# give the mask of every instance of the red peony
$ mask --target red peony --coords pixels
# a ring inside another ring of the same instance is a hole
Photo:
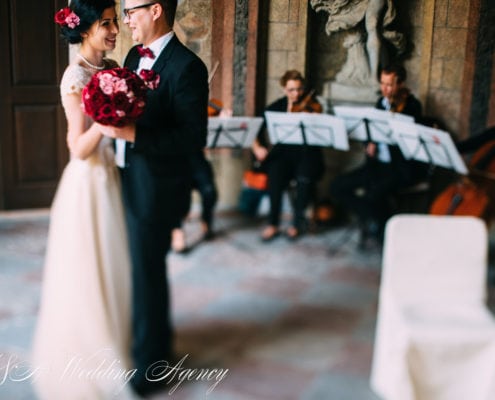
[[[120,127],[135,121],[141,116],[144,111],[146,99],[146,93],[149,88],[154,89],[158,86],[160,76],[151,70],[147,70],[141,71],[142,78],[127,68],[114,68],[107,70],[101,71],[93,75],[91,79],[84,88],[82,94],[83,108],[85,113],[92,117],[94,120],[105,125],[110,125]]]

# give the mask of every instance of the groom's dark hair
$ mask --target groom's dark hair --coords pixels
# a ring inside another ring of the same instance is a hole
[[[81,33],[86,32],[94,22],[100,19],[105,9],[115,7],[115,0],[71,0],[69,7],[80,19],[79,25],[71,28],[67,25],[62,26],[61,31],[62,37],[72,44],[81,43],[82,39]]]
[[[174,23],[177,6],[177,0],[158,0],[164,11],[166,21],[169,26],[172,27]]]

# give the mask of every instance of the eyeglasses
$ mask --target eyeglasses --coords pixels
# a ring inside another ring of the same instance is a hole
[[[137,9],[149,7],[153,5],[159,3],[157,2],[150,2],[152,3],[148,3],[144,4],[129,8],[125,8],[123,9],[123,13],[125,17],[130,18],[132,14],[130,11],[137,10]]]

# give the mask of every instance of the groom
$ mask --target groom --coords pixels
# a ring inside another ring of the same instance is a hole
[[[133,332],[132,355],[137,371],[131,382],[138,395],[147,395],[157,390],[159,382],[150,381],[148,368],[157,362],[173,358],[173,335],[166,267],[166,255],[169,250],[171,230],[177,216],[189,198],[191,172],[188,157],[202,150],[205,145],[207,129],[208,79],[206,68],[202,61],[176,38],[172,29],[178,0],[126,0],[123,21],[131,30],[133,40],[143,45],[132,47],[125,60],[125,66],[136,71],[150,68],[160,75],[158,89],[148,92],[144,115],[135,123],[121,128],[105,127],[105,135],[117,138],[116,160],[122,162],[121,174],[133,272]]]

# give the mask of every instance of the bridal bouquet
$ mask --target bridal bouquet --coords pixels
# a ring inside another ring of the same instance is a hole
[[[82,94],[83,109],[85,113],[101,124],[120,127],[132,122],[139,118],[143,114],[146,101],[146,93],[148,89],[155,89],[159,83],[160,76],[151,70],[142,70],[139,75],[127,68],[114,68],[97,72],[83,89]]]

